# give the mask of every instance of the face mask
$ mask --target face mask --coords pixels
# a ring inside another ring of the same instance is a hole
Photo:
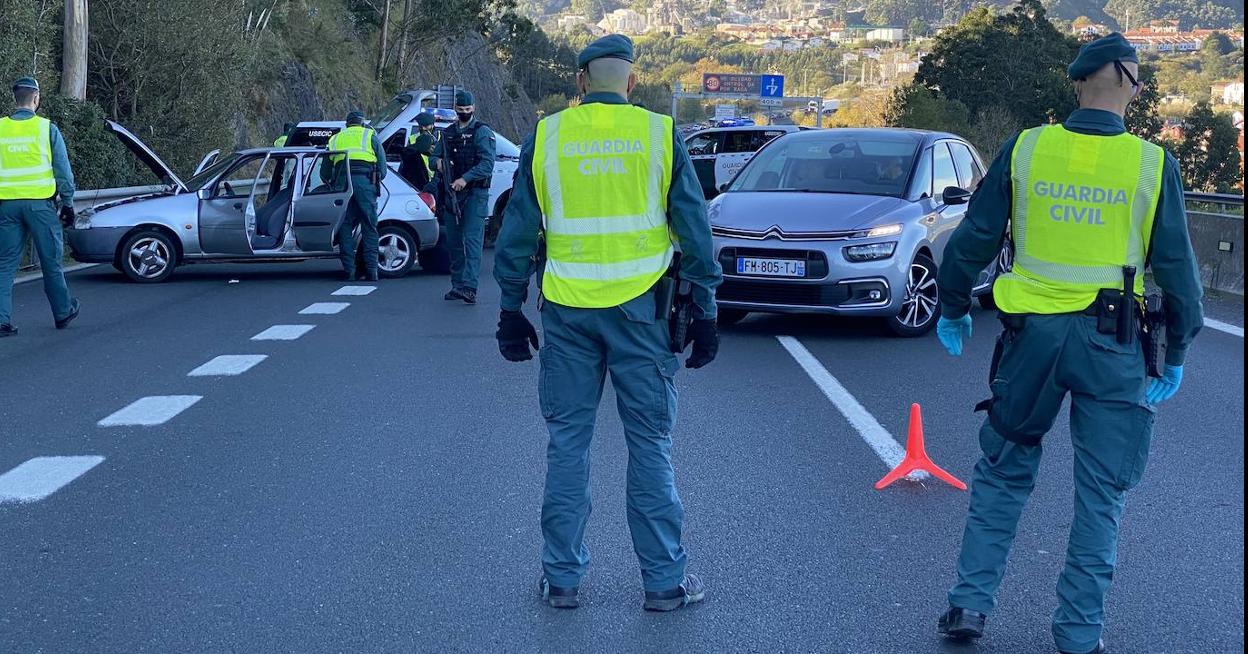
[[[465,123],[469,122],[472,118],[474,114],[473,112],[456,112],[456,116],[460,122]]]

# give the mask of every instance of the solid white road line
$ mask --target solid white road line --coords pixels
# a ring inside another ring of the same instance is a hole
[[[1220,321],[1210,318],[1205,318],[1204,323],[1207,327],[1242,338],[1244,337],[1244,331],[1243,327],[1238,326]]]
[[[171,396],[151,396],[142,398],[122,409],[99,421],[98,425],[102,427],[117,426],[153,426],[165,423],[199,401],[203,397],[196,395],[173,395]]]
[[[331,295],[336,296],[364,296],[369,294],[376,290],[377,286],[345,286],[333,292]]]
[[[257,341],[268,340],[279,340],[288,341],[297,339],[313,329],[316,325],[275,325],[250,338]]]
[[[267,358],[267,355],[220,355],[191,371],[187,376],[232,376],[244,373]]]
[[[302,315],[329,315],[336,314],[347,308],[350,304],[345,302],[318,302],[310,305],[297,312]]]
[[[777,336],[778,340],[817,385],[824,394],[844,416],[890,470],[897,466],[904,458],[905,450],[854,397],[797,339],[789,336]],[[910,475],[911,480],[926,477],[926,473],[918,472]]]
[[[0,504],[9,503],[27,503],[42,500],[105,460],[105,456],[63,456],[37,457],[27,461],[0,476]]]

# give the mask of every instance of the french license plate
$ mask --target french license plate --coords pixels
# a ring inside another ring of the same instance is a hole
[[[781,277],[801,278],[806,276],[806,261],[785,259],[772,259],[740,257],[737,261],[737,275],[751,275]]]

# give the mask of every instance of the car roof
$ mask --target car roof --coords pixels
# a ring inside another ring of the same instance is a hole
[[[837,133],[849,135],[892,134],[913,136],[916,140],[926,143],[938,140],[948,139],[967,142],[965,138],[951,133],[919,129],[884,127],[839,127],[819,130],[802,130],[802,135]]]
[[[800,127],[796,125],[787,124],[785,125],[757,125],[722,127],[715,127],[700,129],[693,132],[689,133],[688,137],[709,133],[745,131],[779,131],[792,132],[799,131]]]

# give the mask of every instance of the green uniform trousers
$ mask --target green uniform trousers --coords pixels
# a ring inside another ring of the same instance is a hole
[[[338,230],[339,250],[340,260],[344,270],[350,276],[356,275],[356,243],[354,233],[355,226],[359,225],[361,230],[362,252],[361,256],[367,273],[374,274],[378,272],[379,250],[377,203],[378,196],[377,189],[369,175],[353,172],[351,178],[353,193],[348,205],[346,215]]]
[[[477,291],[484,243],[484,232],[489,192],[487,188],[474,187],[456,194],[461,216],[458,221],[447,211],[443,211],[443,224],[446,229],[447,245],[451,263],[451,280],[453,289]]]
[[[1028,316],[1023,330],[1007,334],[1001,360],[992,384],[993,405],[979,436],[983,455],[974,470],[970,504],[957,570],[958,582],[947,594],[951,606],[989,613],[995,605],[994,594],[1001,580],[1022,510],[1035,484],[1042,452],[1040,438],[1051,428],[1067,393],[1071,395],[1070,430],[1073,443],[1075,499],[1065,565],[1057,585],[1058,605],[1051,622],[1057,648],[1075,652],[1091,651],[1101,637],[1105,597],[1115,569],[1118,531],[1127,491],[1139,482],[1146,466],[1155,413],[1144,401],[1145,377],[1141,344],[1119,345],[1114,335],[1097,333],[1095,317],[1073,314],[1047,316]]]
[[[591,558],[583,538],[591,510],[590,487],[590,447],[606,375],[610,374],[627,443],[626,506],[627,519],[646,591],[669,590],[679,585],[685,575],[686,555],[681,540],[684,511],[676,490],[671,454],[677,399],[674,378],[679,361],[669,350],[668,324],[655,318],[654,293],[648,293],[621,306],[604,309],[577,309],[546,302],[541,311],[545,343],[540,352],[541,367],[539,389],[541,410],[548,427],[547,468],[541,522],[544,539],[542,562],[545,575],[554,587],[578,586]]]
[[[56,321],[66,317],[72,312],[72,301],[63,272],[63,234],[56,206],[52,200],[2,200],[0,204],[0,324],[11,323],[13,283],[28,234],[32,237],[35,253],[39,258],[44,289]]]

